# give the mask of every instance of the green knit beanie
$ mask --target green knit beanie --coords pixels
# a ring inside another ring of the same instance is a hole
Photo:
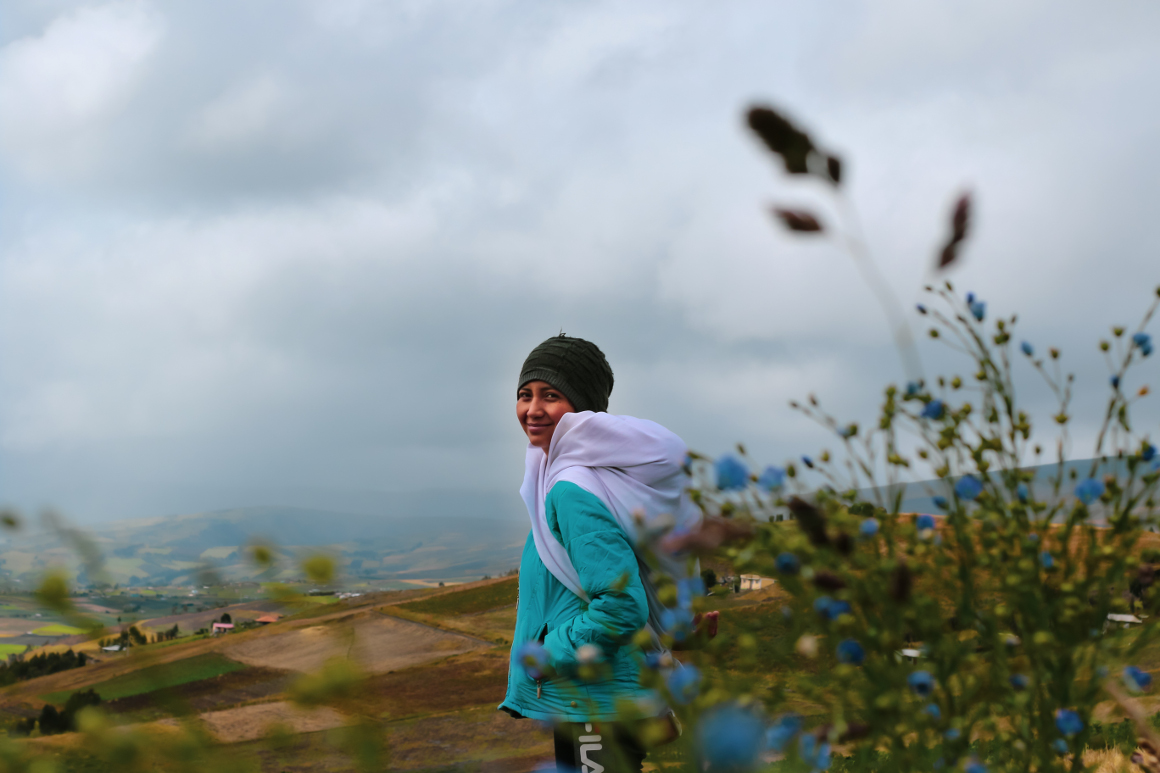
[[[532,381],[544,381],[561,391],[578,412],[589,410],[599,412],[607,411],[609,398],[614,382],[612,370],[600,348],[588,341],[562,334],[548,339],[533,349],[523,364],[520,375],[518,389]]]

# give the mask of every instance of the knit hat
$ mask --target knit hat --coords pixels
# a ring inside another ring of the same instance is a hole
[[[533,349],[523,364],[517,388],[521,388],[529,382],[538,380],[547,382],[564,394],[577,412],[585,411],[606,412],[614,381],[612,370],[600,349],[594,344],[585,340],[560,334],[545,341]]]

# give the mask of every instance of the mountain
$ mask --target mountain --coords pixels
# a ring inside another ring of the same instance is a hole
[[[528,531],[526,516],[515,512],[511,518],[430,515],[424,506],[416,506],[415,515],[372,515],[283,507],[254,507],[113,522],[82,532],[70,529],[45,529],[8,538],[0,549],[0,577],[30,588],[49,566],[61,566],[76,577],[78,584],[97,582],[142,585],[206,583],[211,575],[226,581],[295,579],[303,576],[298,564],[302,556],[324,551],[334,557],[341,576],[349,580],[476,579],[485,574],[499,574],[516,566]],[[93,572],[83,566],[75,547],[78,535],[96,547],[102,570]],[[256,565],[248,549],[256,545],[269,546],[275,559],[272,569]]]

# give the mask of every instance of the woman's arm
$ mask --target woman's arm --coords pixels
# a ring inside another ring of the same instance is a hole
[[[549,524],[560,539],[580,577],[581,585],[589,597],[588,609],[548,632],[543,644],[552,657],[552,666],[560,673],[569,674],[576,667],[575,650],[585,644],[596,645],[608,658],[631,638],[647,621],[647,602],[639,574],[637,560],[629,539],[613,516],[596,496],[570,482],[561,482],[554,485],[547,498],[546,509]]]

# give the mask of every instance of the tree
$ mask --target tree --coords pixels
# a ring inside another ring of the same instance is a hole
[[[219,621],[224,624],[232,624],[232,618],[229,613],[223,613]]]

